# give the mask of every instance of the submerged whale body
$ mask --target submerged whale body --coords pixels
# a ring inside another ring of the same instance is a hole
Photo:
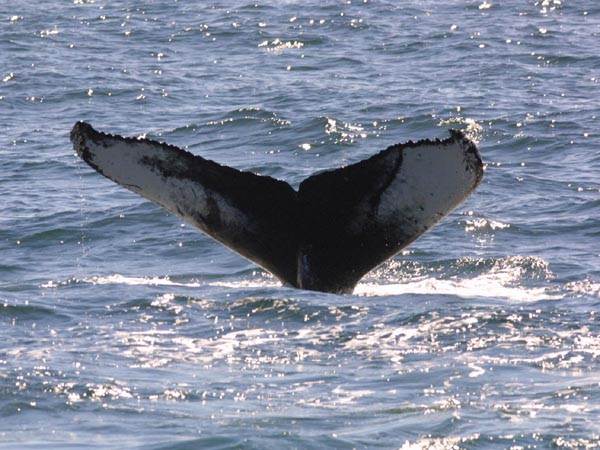
[[[450,137],[444,140],[425,140],[394,145],[359,163],[313,175],[302,182],[297,192],[286,182],[221,165],[171,145],[146,139],[129,138],[98,132],[85,122],[77,122],[71,133],[71,140],[79,156],[96,171],[126,188],[158,204],[223,244],[269,271],[283,282],[297,288],[337,293],[351,293],[357,283],[367,272],[394,255],[428,230],[467,198],[482,180],[483,164],[476,145],[461,132],[450,130]]]

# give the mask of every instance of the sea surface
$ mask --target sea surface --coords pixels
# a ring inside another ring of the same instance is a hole
[[[0,0],[0,449],[459,449],[594,449],[600,447],[600,5],[597,0],[392,0],[300,1],[85,0]],[[477,192],[428,234],[362,279],[353,295],[335,295],[284,288],[275,278],[151,203],[98,175],[75,155],[68,135],[76,120],[86,120],[102,131],[165,141],[224,164],[285,180],[295,186],[312,173],[356,162],[400,141],[447,137],[449,128],[461,129],[478,142],[487,169]]]

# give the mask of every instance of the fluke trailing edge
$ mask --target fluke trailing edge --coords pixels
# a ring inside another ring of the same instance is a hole
[[[444,140],[425,140],[394,145],[363,161],[341,168],[316,174],[304,180],[296,191],[286,182],[221,165],[174,146],[146,139],[127,138],[98,132],[85,122],[77,122],[71,133],[71,140],[79,156],[99,173],[128,189],[158,204],[228,247],[271,272],[283,282],[298,288],[338,293],[350,293],[365,274],[415,240],[467,198],[482,180],[483,164],[476,145],[461,132],[450,130],[450,137]]]

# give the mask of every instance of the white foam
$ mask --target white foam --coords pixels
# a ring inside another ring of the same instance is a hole
[[[469,442],[469,441],[478,439],[478,435],[471,437],[459,437],[437,438],[430,438],[432,437],[422,438],[414,442],[406,441],[399,450],[452,450],[460,448],[460,444]]]
[[[543,287],[537,288],[527,288],[520,286],[513,286],[505,284],[503,280],[497,276],[484,275],[469,279],[445,279],[425,278],[417,281],[385,284],[361,283],[356,287],[354,294],[362,296],[390,296],[411,294],[426,295],[450,295],[465,298],[483,297],[488,298],[503,299],[515,302],[533,302],[547,299],[558,300],[563,296],[553,292],[548,288]]]
[[[277,287],[281,287],[281,283],[273,279],[274,280],[262,279],[256,279],[244,280],[228,282],[215,282],[207,283],[207,285],[219,287],[226,287],[235,289],[252,288],[272,287],[273,288]]]
[[[473,278],[461,279],[456,278],[448,279],[438,279],[431,277],[422,277],[414,281],[401,281],[384,284],[372,282],[363,282],[357,285],[353,295],[371,297],[405,295],[411,294],[424,295],[450,295],[465,298],[483,297],[508,300],[514,302],[532,302],[542,300],[557,300],[564,296],[548,287],[528,288],[515,284],[514,275],[501,272],[495,272],[481,275]],[[82,282],[99,285],[118,284],[137,286],[168,286],[189,287],[193,288],[205,286],[223,287],[233,289],[264,288],[276,288],[282,285],[274,279],[259,278],[236,281],[219,281],[203,283],[197,281],[177,282],[172,280],[168,277],[131,277],[119,274],[104,276],[97,276],[81,279]],[[47,283],[42,287],[53,287],[54,283]]]
[[[486,260],[460,260],[455,264],[477,266],[483,264],[492,264],[485,272],[472,276],[459,275],[443,278],[445,270],[432,273],[423,264],[391,261],[366,277],[354,290],[354,295],[369,297],[409,295],[449,295],[467,299],[478,298],[486,298],[516,302],[534,302],[544,300],[558,300],[568,296],[600,296],[600,283],[587,279],[566,284],[561,287],[556,285],[527,286],[526,282],[532,278],[552,279],[553,275],[545,261],[531,257],[514,256],[496,260],[492,263]],[[174,281],[167,277],[132,277],[120,274],[90,277],[64,282],[50,281],[40,286],[44,288],[52,288],[75,281],[100,285],[115,284],[138,286],[170,286],[195,288],[211,286],[232,289],[255,289],[266,288],[273,289],[281,287],[281,283],[274,277],[262,271],[255,271],[251,277],[234,281]]]
[[[424,266],[418,263],[413,267],[406,266],[397,261],[391,261],[376,273],[378,280],[387,279],[388,283],[382,284],[369,278],[357,286],[354,293],[363,296],[388,296],[412,294],[423,295],[449,295],[464,298],[489,298],[505,300],[513,302],[533,302],[543,300],[557,300],[564,297],[564,293],[551,286],[529,287],[523,285],[528,278],[542,278],[548,280],[554,277],[547,263],[539,258],[519,256],[512,256],[496,260],[484,272],[469,277],[463,275],[444,278],[437,278],[429,273]],[[482,264],[489,264],[488,261],[465,258],[456,262],[460,266],[464,265],[476,267]]]
[[[101,285],[106,284],[144,285],[155,286],[172,286],[195,287],[199,287],[204,285],[196,281],[184,282],[174,282],[168,277],[130,277],[119,274],[115,274],[107,276],[97,276],[81,279],[82,282]]]

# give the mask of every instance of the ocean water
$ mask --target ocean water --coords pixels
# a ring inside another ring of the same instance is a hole
[[[0,449],[198,449],[203,448],[588,449],[600,447],[600,173],[600,3],[595,0],[304,1],[48,0],[43,2],[1,1],[0,10]],[[361,160],[396,142],[447,136],[447,128],[460,128],[478,141],[486,166],[484,182],[468,201],[402,253],[365,277],[354,294],[342,296],[284,288],[273,277],[150,203],[98,175],[75,156],[67,134],[81,118],[103,131],[163,140],[227,165],[280,178],[295,186],[312,173]]]

